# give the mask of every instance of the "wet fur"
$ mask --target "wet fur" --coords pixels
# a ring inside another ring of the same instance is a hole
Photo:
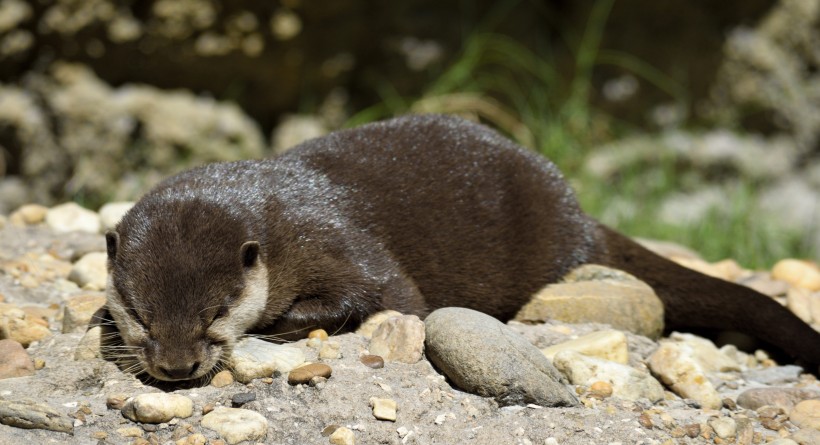
[[[820,363],[820,335],[767,297],[745,288],[689,271],[646,250],[584,215],[558,169],[544,158],[518,146],[488,128],[456,118],[430,115],[399,118],[335,133],[305,143],[272,160],[212,164],[170,178],[143,197],[109,236],[112,288],[114,305],[130,306],[145,322],[149,339],[141,342],[192,358],[185,348],[202,352],[201,344],[216,342],[224,355],[243,331],[297,338],[312,328],[353,328],[376,310],[391,309],[422,316],[439,307],[467,306],[506,321],[534,294],[578,265],[593,262],[623,269],[650,283],[664,302],[669,327],[730,327],[755,335],[810,363]],[[243,263],[241,247],[247,241],[259,242],[257,265],[266,268],[265,280]],[[132,311],[111,311],[121,331],[133,330]],[[268,281],[263,309],[257,291]],[[224,319],[208,324],[220,308],[226,309]],[[748,306],[767,308],[749,312]]]

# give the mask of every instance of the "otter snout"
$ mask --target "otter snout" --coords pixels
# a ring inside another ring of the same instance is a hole
[[[208,371],[213,365],[208,349],[209,345],[203,341],[192,345],[183,345],[161,342],[152,342],[146,352],[149,373],[160,380],[187,380],[199,377]]]

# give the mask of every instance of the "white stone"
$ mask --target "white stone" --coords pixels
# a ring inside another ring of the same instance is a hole
[[[617,363],[626,364],[628,360],[627,336],[622,332],[614,330],[605,330],[591,333],[575,339],[551,346],[541,350],[546,357],[552,360],[558,352],[566,350],[576,351],[587,356],[595,357]]]
[[[69,274],[68,279],[84,289],[93,290],[105,290],[107,279],[107,254],[103,252],[90,252],[85,255],[74,264]]]
[[[134,206],[135,202],[111,202],[113,203],[108,203],[102,206],[99,211],[99,217],[101,221],[102,229],[106,230],[114,228],[116,225],[129,210]]]
[[[211,412],[203,416],[201,423],[203,427],[207,428],[216,432],[230,444],[235,444],[244,441],[261,441],[266,437],[267,433],[268,421],[260,414],[246,409],[218,407]]]
[[[270,377],[276,371],[287,373],[303,364],[305,360],[304,353],[299,349],[291,346],[274,344],[254,338],[247,338],[238,342],[234,348],[231,358],[231,364],[236,380],[242,383],[247,383],[256,378]]]
[[[662,385],[650,375],[622,364],[593,357],[589,357],[571,350],[560,351],[554,358],[553,365],[566,376],[571,383],[577,385],[591,386],[595,381],[603,381],[612,385],[612,396],[627,400],[634,401],[644,398],[654,402],[664,399],[664,391]]]
[[[704,358],[697,355],[697,346],[683,341],[663,340],[659,348],[652,354],[649,360],[650,369],[656,375],[677,394],[682,397],[697,400],[704,408],[713,409],[718,409],[723,405],[720,396],[706,375],[706,369],[703,362],[708,362],[712,365],[709,360],[700,360]],[[713,346],[716,352],[720,352]]]
[[[75,231],[79,231],[91,233],[100,233],[101,225],[100,219],[96,212],[84,208],[73,202],[69,202],[49,209],[45,217],[46,224],[53,230],[59,233],[63,233]]]
[[[175,418],[186,418],[191,416],[193,412],[193,401],[189,398],[178,394],[160,393],[146,393],[127,399],[121,410],[123,416],[135,422],[150,423],[160,423],[167,422]]]

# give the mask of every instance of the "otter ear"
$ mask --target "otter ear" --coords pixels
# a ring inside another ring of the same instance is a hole
[[[248,241],[241,246],[240,253],[244,267],[249,268],[256,264],[258,256],[260,244],[256,241]]]
[[[116,256],[119,243],[119,234],[113,230],[109,231],[105,234],[107,248],[107,252],[109,260],[113,260]]]

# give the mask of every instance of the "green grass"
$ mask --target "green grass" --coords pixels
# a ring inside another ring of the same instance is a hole
[[[629,235],[673,241],[691,247],[711,261],[732,257],[746,267],[765,268],[784,257],[812,257],[809,243],[798,234],[785,232],[774,226],[755,210],[753,202],[758,190],[754,185],[742,183],[729,191],[725,199],[727,206],[706,216],[696,224],[685,226],[664,224],[655,215],[668,195],[692,190],[691,177],[698,177],[697,172],[681,171],[673,160],[660,157],[650,164],[621,172],[614,178],[603,180],[584,172],[583,164],[594,147],[638,131],[591,106],[592,74],[597,65],[615,65],[667,93],[670,101],[685,107],[689,99],[686,89],[648,63],[628,54],[601,49],[601,39],[613,0],[597,0],[590,13],[586,28],[574,39],[571,31],[566,38],[575,57],[574,72],[568,76],[557,71],[549,53],[536,53],[511,38],[478,29],[467,39],[458,59],[442,72],[430,74],[431,82],[419,98],[402,97],[387,81],[375,82],[382,99],[379,103],[356,114],[346,125],[350,126],[408,112],[437,112],[462,114],[478,118],[552,159],[576,187],[582,207],[595,218],[605,215],[608,207],[617,200],[628,198],[637,208],[634,218],[617,221],[616,228]]]

